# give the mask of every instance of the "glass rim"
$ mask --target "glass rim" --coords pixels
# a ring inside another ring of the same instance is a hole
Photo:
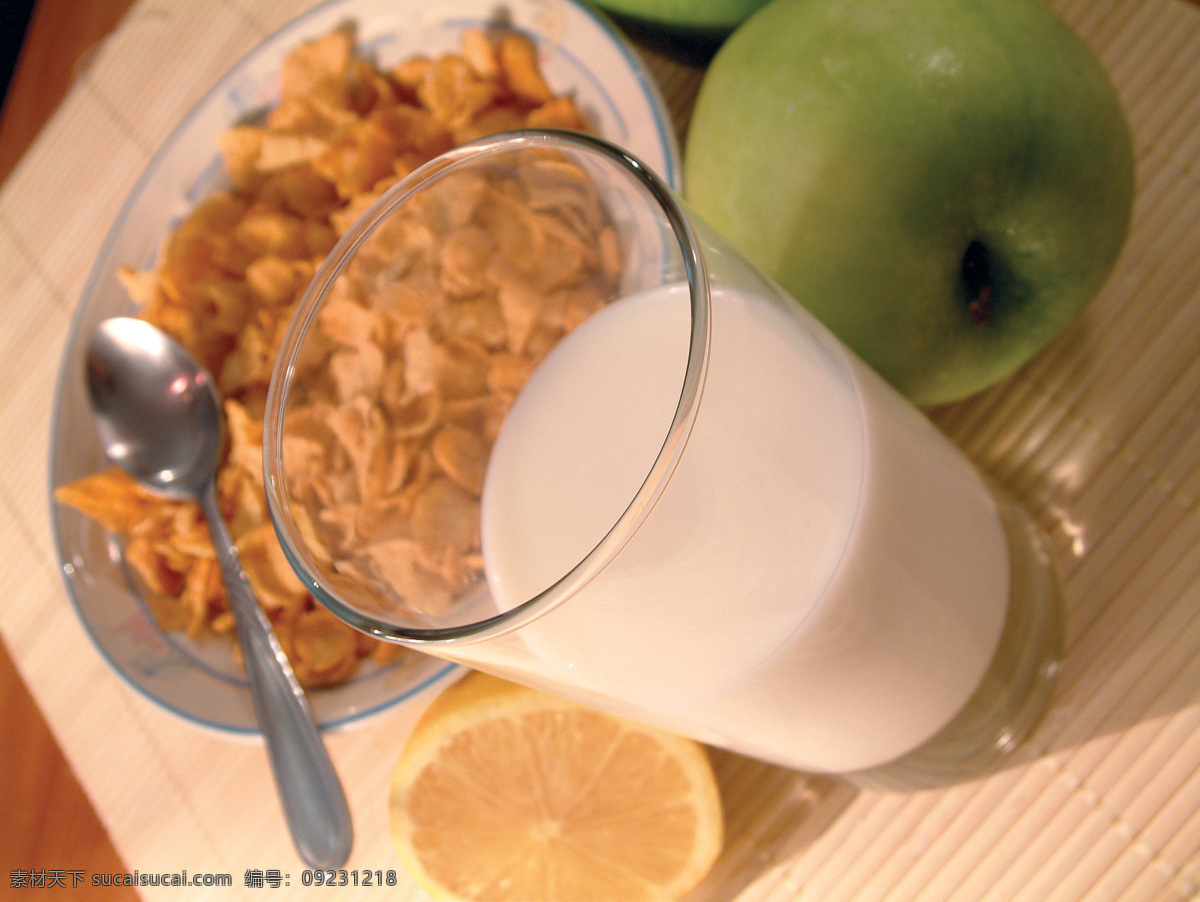
[[[678,198],[657,174],[631,153],[605,139],[579,132],[551,129],[527,129],[488,136],[453,148],[403,178],[384,193],[335,244],[310,281],[290,321],[271,375],[264,413],[263,474],[270,519],[288,562],[314,598],[340,619],[363,632],[408,646],[464,644],[498,636],[527,624],[567,600],[606,567],[633,536],[662,493],[675,470],[694,423],[709,361],[711,294],[708,273],[698,237]],[[669,224],[682,257],[688,286],[691,317],[688,357],[678,402],[664,442],[632,500],[601,540],[573,567],[546,589],[507,611],[466,623],[442,627],[406,627],[368,614],[344,600],[325,583],[293,520],[283,480],[282,437],[288,397],[300,350],[328,292],[360,246],[395,209],[442,174],[485,155],[531,147],[565,147],[604,157],[622,169],[647,192]]]

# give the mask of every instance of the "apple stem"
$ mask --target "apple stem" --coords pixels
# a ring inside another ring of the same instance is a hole
[[[968,309],[973,321],[981,324],[986,322],[990,317],[992,309],[991,305],[993,289],[991,285],[985,285],[980,290],[976,298],[969,303]]]
[[[993,308],[994,280],[988,248],[978,240],[972,240],[963,255],[961,269],[961,278],[965,290],[968,312],[974,322],[982,324],[990,320]]]

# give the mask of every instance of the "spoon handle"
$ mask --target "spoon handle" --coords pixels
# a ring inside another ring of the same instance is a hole
[[[348,857],[352,841],[351,819],[342,787],[319,734],[303,692],[250,585],[218,502],[214,483],[210,482],[200,499],[211,532],[241,644],[251,697],[261,726],[283,810],[300,857],[313,868],[324,869],[339,868]]]

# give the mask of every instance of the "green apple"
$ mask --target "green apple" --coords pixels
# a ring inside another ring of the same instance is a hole
[[[774,0],[734,32],[714,58],[702,84],[688,132],[684,160],[684,194],[698,212],[916,404],[933,405],[965,397],[1003,379],[1060,333],[1099,292],[1115,264],[1129,227],[1134,189],[1134,151],[1125,113],[1102,63],[1078,35],[1037,0]]]
[[[731,31],[767,2],[767,0],[593,0],[594,5],[621,16],[648,25],[658,25],[683,30],[699,30],[707,32],[726,33]]]

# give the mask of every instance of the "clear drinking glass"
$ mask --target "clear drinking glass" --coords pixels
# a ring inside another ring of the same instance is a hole
[[[489,138],[446,154],[389,190],[344,237],[317,274],[285,337],[266,404],[264,452],[268,501],[287,557],[318,599],[344,621],[380,637],[783,766],[895,786],[923,787],[974,774],[998,760],[1030,729],[1048,702],[1062,644],[1061,606],[1051,565],[1026,514],[991,483],[922,415],[771,281],[744,260],[638,160],[604,141],[571,132],[519,132]]]

